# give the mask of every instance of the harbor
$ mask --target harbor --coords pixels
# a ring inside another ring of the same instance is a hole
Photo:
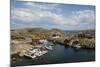
[[[95,57],[95,51],[91,49],[92,50],[88,49],[82,49],[82,48],[78,50],[73,49],[75,48],[70,47],[66,47],[62,45],[58,44],[53,46],[53,50],[50,50],[46,53],[40,56],[38,56],[33,59],[30,57],[26,57],[24,56],[20,58],[17,58],[16,63],[12,63],[12,66],[15,66],[13,65],[18,66],[33,65],[48,64],[59,63],[63,63],[68,62],[66,63],[77,62],[92,61],[94,61]],[[21,62],[20,60],[21,58]]]
[[[33,48],[29,50],[29,51],[24,54],[25,57],[30,57],[28,58],[34,59],[47,53],[48,51],[53,50],[53,46],[50,45],[53,45],[46,40],[39,40],[40,44],[41,42],[42,47],[40,48]]]
[[[39,30],[41,29],[36,30],[38,31],[38,32],[35,32],[35,30],[28,29],[27,31],[25,28],[25,31],[23,29],[21,30],[17,30],[17,34],[15,29],[15,31],[11,31],[13,32],[12,36],[11,45],[11,60],[12,66],[17,66],[34,65],[47,64],[60,63],[64,63],[79,62],[90,61],[94,61],[95,59],[95,39],[93,34],[82,33],[76,32],[78,33],[73,33],[69,34],[64,31],[63,32],[58,30],[52,29],[54,30],[49,30],[49,33],[47,29],[47,32],[43,33],[45,31],[43,30],[40,34],[39,31],[37,30]],[[25,32],[21,32],[23,31]]]

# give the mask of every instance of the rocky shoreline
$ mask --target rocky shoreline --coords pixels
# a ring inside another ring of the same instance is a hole
[[[80,48],[91,49],[95,49],[95,32],[96,31],[92,30],[81,31],[81,33],[79,32],[65,32],[61,30],[57,29],[47,30],[48,29],[37,28],[33,29],[28,29],[12,30],[11,33],[11,56],[12,60],[16,60],[17,57],[23,57],[25,53],[29,51],[29,50],[35,48],[33,47],[39,48],[44,47],[38,44],[34,45],[31,44],[32,40],[31,39],[32,35],[35,35],[41,38],[43,38],[45,35],[45,39],[46,39],[51,42],[55,44],[55,43],[60,44],[66,46],[68,46],[76,48]]]
[[[91,49],[95,49],[95,40],[93,39],[89,39],[83,38],[85,39],[77,39],[80,41],[77,42],[76,40],[72,40],[68,41],[68,39],[66,42],[66,39],[61,39],[63,40],[58,39],[54,40],[49,40],[52,41],[54,43],[61,44],[65,46],[75,47],[73,46],[77,45],[82,47],[81,48]],[[76,42],[78,43],[75,43]]]

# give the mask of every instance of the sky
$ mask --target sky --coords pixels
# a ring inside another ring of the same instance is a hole
[[[66,4],[50,3],[35,2],[31,1],[26,1],[28,2],[24,1],[26,2],[19,1],[13,0],[15,1],[11,1],[11,29],[27,28],[31,28],[40,27],[48,29],[56,28],[64,30],[78,30],[93,29],[95,28],[95,6],[86,5],[82,5]]]

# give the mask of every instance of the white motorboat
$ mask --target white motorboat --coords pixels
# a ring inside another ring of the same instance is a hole
[[[78,49],[82,47],[81,46],[77,44],[77,45],[72,46],[76,48]]]
[[[52,46],[45,46],[45,48],[49,50],[53,50]]]
[[[38,49],[34,49],[28,53],[27,52],[24,56],[28,57],[33,59],[39,56],[41,56],[49,51],[47,50],[42,50]]]

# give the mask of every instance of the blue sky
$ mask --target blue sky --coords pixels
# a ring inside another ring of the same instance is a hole
[[[84,5],[80,5],[66,4],[58,4],[42,3],[29,1],[27,2],[17,1],[13,1],[11,4],[11,29],[22,28],[28,28],[33,27],[31,28],[37,27],[41,27],[50,29],[52,28],[56,28],[64,30],[77,30],[90,29],[94,29],[95,27],[95,6]]]

